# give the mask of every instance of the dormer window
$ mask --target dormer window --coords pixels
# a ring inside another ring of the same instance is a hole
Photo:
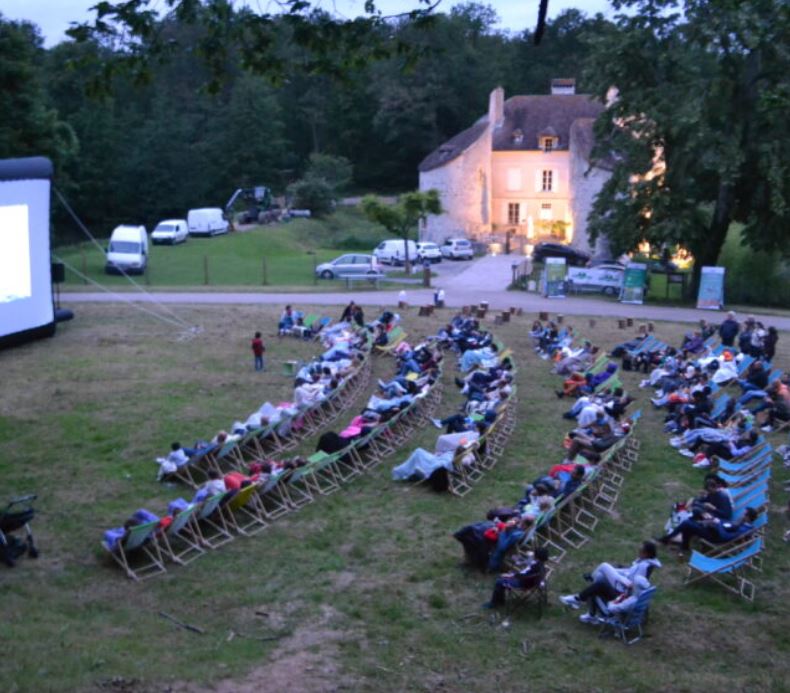
[[[543,138],[542,148],[544,152],[551,152],[554,148],[554,139],[550,137]]]
[[[542,129],[538,134],[538,148],[546,152],[551,152],[555,150],[559,147],[559,136],[555,129],[551,126],[549,126]]]
[[[522,130],[517,128],[513,131],[511,136],[513,144],[517,145],[521,145],[523,143],[524,137]]]

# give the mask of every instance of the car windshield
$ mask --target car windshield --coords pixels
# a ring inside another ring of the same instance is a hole
[[[470,245],[469,241],[465,240],[458,240],[457,242],[456,240],[456,245],[460,247],[466,247]]]
[[[437,245],[433,243],[423,243],[419,246],[424,250],[432,250],[437,249]]]
[[[174,225],[166,224],[161,224],[156,227],[155,232],[172,232],[176,231],[176,227]]]
[[[109,251],[115,253],[130,254],[140,253],[140,243],[129,241],[110,241]]]

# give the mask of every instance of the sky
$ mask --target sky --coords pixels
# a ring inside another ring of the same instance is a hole
[[[98,0],[0,0],[0,12],[7,18],[16,20],[23,19],[30,20],[39,26],[48,47],[65,39],[65,32],[72,21],[82,22],[91,19],[90,7],[97,4]],[[526,28],[534,28],[540,0],[478,0],[476,1],[493,6],[500,18],[499,28],[512,31],[520,31]],[[607,11],[608,0],[549,0],[549,17],[555,16],[564,10],[573,7],[589,15]],[[352,17],[363,12],[364,0],[323,0],[319,3],[325,9],[347,17]],[[393,14],[417,7],[417,0],[379,0],[376,5],[386,14]],[[452,0],[442,0],[437,11],[447,11],[456,3]],[[268,0],[251,0],[251,6],[266,9]],[[164,0],[154,0],[153,6],[166,7]]]

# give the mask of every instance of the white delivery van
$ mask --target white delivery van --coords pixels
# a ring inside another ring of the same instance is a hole
[[[410,262],[415,263],[419,262],[418,250],[416,243],[412,240],[405,241],[402,239],[393,239],[383,241],[377,246],[373,253],[380,264],[401,265],[405,264],[406,248],[404,244],[406,243],[408,247],[408,254]]]
[[[219,208],[201,208],[197,209],[189,210],[187,217],[188,229],[190,235],[195,236],[212,236],[227,233],[230,225],[223,215],[223,211]]]
[[[187,221],[182,219],[170,219],[159,222],[151,234],[151,242],[154,244],[175,244],[186,241],[188,237],[188,230]]]
[[[113,230],[107,248],[105,269],[106,273],[117,273],[121,271],[128,273],[144,273],[147,267],[148,257],[148,241],[147,232],[144,226],[120,225]]]

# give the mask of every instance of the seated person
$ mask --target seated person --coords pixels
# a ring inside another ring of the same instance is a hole
[[[206,499],[227,491],[224,480],[218,471],[211,469],[208,473],[208,480],[201,486],[193,499],[193,502],[199,502]]]
[[[609,604],[625,595],[629,595],[638,580],[644,580],[639,592],[649,587],[649,579],[654,569],[662,567],[657,557],[656,543],[646,540],[641,546],[637,557],[629,567],[616,567],[608,563],[600,563],[593,572],[585,577],[591,583],[578,593],[564,595],[559,598],[562,603],[574,609],[579,609],[584,603],[589,603],[589,613],[581,616],[580,620],[593,623],[597,622],[597,608],[596,597]]]
[[[708,513],[688,518],[682,521],[675,529],[657,539],[660,543],[668,544],[677,536],[681,536],[681,554],[689,551],[691,539],[696,536],[712,543],[724,543],[749,533],[755,528],[753,524],[759,513],[753,508],[747,507],[740,521],[736,522],[725,521]]]
[[[535,550],[534,558],[521,568],[515,571],[503,574],[496,581],[490,601],[484,604],[484,608],[495,608],[505,604],[507,590],[528,590],[539,586],[545,577],[545,565],[549,558],[549,553],[547,547],[541,546]]]
[[[107,549],[111,551],[115,550],[126,538],[135,526],[147,524],[151,522],[160,521],[160,517],[141,507],[133,513],[124,523],[121,527],[109,529],[104,532],[104,544]]]
[[[290,305],[286,305],[278,323],[278,335],[282,336],[291,330],[295,324],[296,320],[296,317]]]
[[[460,433],[439,436],[433,453],[421,448],[417,448],[404,463],[395,467],[392,471],[392,480],[419,481],[430,478],[438,469],[443,468],[448,471],[452,470],[454,457],[458,448],[464,448],[478,439],[479,435],[478,431],[469,431]],[[461,464],[473,464],[474,456],[471,451],[465,453],[461,460]]]

